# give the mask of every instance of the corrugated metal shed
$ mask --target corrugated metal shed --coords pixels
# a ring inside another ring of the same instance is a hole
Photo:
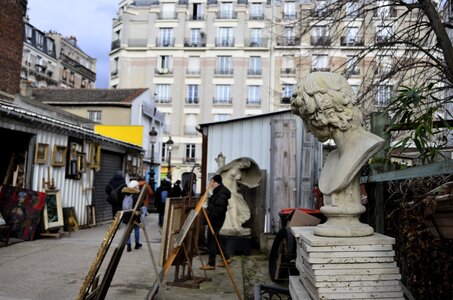
[[[292,114],[289,110],[219,122],[200,124],[201,130],[205,137],[205,147],[206,151],[203,163],[205,180],[208,181],[209,177],[217,171],[218,166],[215,160],[221,152],[226,158],[225,164],[239,157],[251,157],[265,173],[265,198],[256,201],[262,201],[266,208],[268,224],[262,224],[266,231],[275,231],[280,227],[278,212],[282,209],[290,207],[301,207],[310,208],[314,207],[311,191],[314,183],[318,180],[322,165],[322,145],[311,134],[306,132],[302,120],[297,116]]]

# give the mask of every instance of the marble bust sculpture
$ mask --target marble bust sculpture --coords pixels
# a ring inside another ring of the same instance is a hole
[[[241,226],[250,219],[250,209],[239,189],[239,183],[249,188],[257,187],[261,182],[261,172],[257,164],[251,158],[243,157],[234,160],[227,164],[224,164],[225,160],[224,156],[220,154],[217,158],[216,161],[219,167],[217,174],[221,175],[224,185],[230,190],[231,194],[225,220],[220,232],[222,235],[233,236],[244,236],[252,234],[250,228],[245,228]]]
[[[320,210],[327,218],[326,222],[317,226],[314,231],[315,235],[339,237],[355,237],[372,235],[374,231],[372,227],[359,221],[360,215],[366,210],[360,201],[360,195],[359,180],[361,167],[377,152],[383,147],[384,143],[383,139],[369,132],[362,127],[363,120],[352,89],[344,77],[338,74],[327,72],[314,72],[307,76],[303,81],[299,83],[291,101],[292,111],[301,117],[306,127],[319,141],[324,142],[332,138],[337,146],[327,157],[319,179],[319,188],[324,195],[324,205]]]

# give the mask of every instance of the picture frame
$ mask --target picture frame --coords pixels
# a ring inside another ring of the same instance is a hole
[[[46,164],[48,161],[48,151],[49,145],[44,143],[38,143],[36,144],[35,155],[35,163],[38,164]]]
[[[82,173],[86,172],[86,154],[81,152],[80,151],[77,155],[77,171],[78,173]]]
[[[44,208],[43,212],[44,228],[46,230],[63,226],[64,224],[63,212],[61,198],[61,194],[59,190],[53,189],[55,190],[46,190],[46,196]]]
[[[55,167],[61,167],[65,166],[66,162],[66,156],[67,148],[66,146],[58,145],[54,145],[52,157],[52,166]]]
[[[89,167],[92,168],[99,168],[100,166],[100,162],[101,148],[100,144],[97,144],[93,142],[90,144],[89,163],[90,161]]]
[[[177,247],[179,243],[184,242],[185,246],[189,253],[198,245],[198,233],[200,229],[200,217],[191,215],[191,209],[194,209],[199,199],[198,197],[194,197],[189,200],[189,197],[184,197],[182,198],[167,198],[165,205],[164,221],[162,233],[159,262],[163,265],[175,248]],[[183,237],[187,237],[184,241],[180,240],[181,238],[180,233],[183,233]],[[191,219],[189,224],[185,223],[187,219]],[[178,264],[177,259],[174,263]]]

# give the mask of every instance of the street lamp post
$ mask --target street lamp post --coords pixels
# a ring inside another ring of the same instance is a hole
[[[154,128],[153,126],[151,130],[149,133],[151,147],[150,156],[150,165],[149,180],[149,184],[153,191],[155,190],[154,185],[154,179],[155,175],[154,170],[154,146],[156,142],[158,133],[157,132]]]
[[[168,141],[166,143],[168,151],[168,168],[167,173],[168,177],[171,178],[171,158],[172,146],[174,143],[170,136]]]

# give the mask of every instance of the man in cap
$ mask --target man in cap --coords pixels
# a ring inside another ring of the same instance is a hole
[[[207,214],[210,222],[213,228],[213,230],[218,240],[219,236],[219,232],[223,225],[225,218],[227,210],[228,205],[228,201],[231,197],[231,193],[222,183],[222,177],[216,173],[212,178],[210,183],[208,189],[212,189],[212,195],[208,198]],[[211,232],[211,230],[208,230],[208,236],[207,234],[208,243],[209,257],[207,265],[202,265],[200,268],[204,270],[215,270],[215,265],[217,250],[217,244],[214,236]],[[224,255],[229,263],[229,258],[225,252]],[[223,261],[219,266],[224,267]]]

